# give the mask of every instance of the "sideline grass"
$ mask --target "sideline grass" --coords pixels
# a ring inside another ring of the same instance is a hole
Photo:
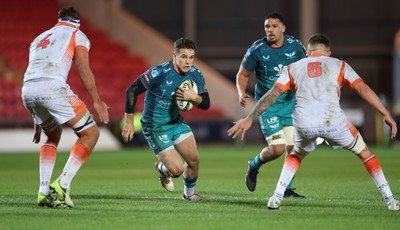
[[[126,229],[290,229],[300,230],[305,229],[400,229],[400,212],[392,212],[388,211],[380,194],[359,160],[347,151],[320,147],[303,162],[296,176],[295,185],[298,192],[306,196],[306,199],[285,199],[281,210],[266,210],[266,198],[272,194],[280,173],[283,157],[261,168],[256,191],[252,193],[247,191],[244,181],[247,160],[259,152],[261,146],[229,147],[212,147],[200,146],[199,150],[201,155],[200,175],[197,188],[197,192],[213,200],[208,203],[188,202],[181,200],[183,185],[181,178],[174,179],[175,192],[166,192],[160,185],[154,169],[156,158],[148,148],[136,148],[115,152],[94,152],[72,183],[71,196],[76,207],[69,210],[43,208],[36,206],[38,183],[38,154],[0,154],[0,229]],[[396,197],[400,199],[400,150],[388,148],[372,148],[381,163],[387,178]],[[58,155],[53,178],[58,176],[68,156],[65,152]]]

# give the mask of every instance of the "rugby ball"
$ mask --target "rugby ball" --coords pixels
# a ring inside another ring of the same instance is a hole
[[[176,99],[176,103],[179,109],[183,111],[189,111],[191,108],[192,110],[193,104],[189,101],[185,101]],[[196,93],[197,95],[198,91],[197,86],[195,82],[193,80],[189,79],[185,80],[178,86],[180,87],[184,89],[184,90],[188,90],[189,88],[189,83],[190,85]]]

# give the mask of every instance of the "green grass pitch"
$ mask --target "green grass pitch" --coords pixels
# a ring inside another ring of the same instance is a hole
[[[303,199],[284,199],[281,210],[266,210],[267,197],[272,195],[282,167],[283,157],[262,167],[259,174],[256,192],[249,192],[245,186],[244,179],[248,159],[252,158],[263,146],[258,146],[198,146],[201,156],[200,173],[196,191],[212,200],[207,203],[188,202],[181,199],[183,185],[181,177],[174,179],[175,191],[167,192],[160,185],[154,168],[155,156],[147,147],[138,147],[115,152],[94,152],[75,178],[71,188],[71,197],[75,205],[73,209],[53,209],[36,206],[38,186],[38,154],[0,154],[0,229],[150,229],[272,229],[336,229],[400,229],[400,212],[388,211],[377,188],[359,160],[351,153],[344,150],[333,150],[322,145],[303,162],[296,176],[295,183],[296,191],[307,197]],[[371,148],[381,163],[394,195],[400,199],[400,148]],[[58,177],[69,154],[60,152],[57,157],[53,178]]]

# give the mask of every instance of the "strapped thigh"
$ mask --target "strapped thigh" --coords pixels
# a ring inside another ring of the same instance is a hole
[[[283,129],[284,135],[285,133],[286,144],[287,146],[294,145],[294,127],[292,126],[284,126]]]
[[[269,145],[276,145],[281,144],[286,145],[286,140],[285,135],[283,130],[281,130],[269,136],[266,139]]]
[[[366,146],[366,145],[360,133],[358,132],[355,138],[353,143],[352,144],[349,148],[345,148],[356,154],[359,154]]]
[[[87,111],[83,117],[75,124],[71,127],[73,128],[74,132],[78,133],[83,131],[95,125],[96,125],[96,123],[93,118],[92,114],[91,114]]]

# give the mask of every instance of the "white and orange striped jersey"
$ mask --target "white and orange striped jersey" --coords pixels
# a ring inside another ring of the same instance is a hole
[[[345,62],[336,58],[325,56],[319,53],[313,53],[313,55],[291,64],[285,68],[274,85],[285,92],[290,89],[294,90],[296,102],[293,115],[294,125],[299,128],[318,128],[334,126],[343,123],[347,123],[347,120],[340,106],[340,90],[343,84],[353,89],[359,83],[363,81],[358,74],[354,71],[352,67]]]
[[[84,49],[88,52],[90,48],[90,42],[84,33],[71,23],[67,22],[59,22],[52,28],[44,32],[34,39],[30,46],[29,59],[29,64],[24,76],[24,82],[47,80],[58,80],[65,83],[73,61],[75,49]]]

